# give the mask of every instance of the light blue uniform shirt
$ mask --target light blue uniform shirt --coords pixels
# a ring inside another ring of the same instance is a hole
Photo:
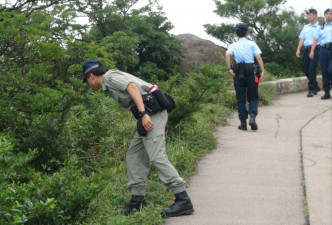
[[[315,38],[318,38],[320,42],[321,46],[322,45],[329,43],[332,43],[332,22],[329,24],[325,23],[324,25],[324,29],[322,29],[318,32],[320,33],[316,33]]]
[[[254,57],[257,55],[262,53],[260,49],[254,41],[251,41],[246,38],[242,37],[236,42],[230,45],[229,50],[228,48],[227,53],[230,53],[235,58],[235,62],[238,63],[244,62],[247,63],[254,63]]]
[[[304,46],[311,46],[317,34],[321,29],[321,27],[317,21],[316,24],[312,25],[311,23],[305,25],[302,30],[299,36],[299,38],[304,40]],[[320,39],[317,44],[318,45],[320,45]]]

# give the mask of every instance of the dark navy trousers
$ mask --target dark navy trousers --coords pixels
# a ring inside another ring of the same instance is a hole
[[[248,118],[248,113],[257,115],[258,113],[258,83],[255,83],[255,76],[246,76],[242,79],[239,79],[237,74],[234,78],[234,85],[236,93],[237,104],[238,112],[238,116],[240,120],[244,120]],[[249,110],[247,110],[246,104],[247,100],[249,103]]]
[[[327,49],[322,47],[320,50],[319,60],[322,73],[323,81],[323,89],[324,91],[328,91],[331,89],[332,83],[332,50]]]
[[[316,48],[314,52],[314,59],[310,59],[309,55],[310,53],[310,49],[304,50],[303,53],[302,64],[303,70],[305,74],[308,79],[308,87],[311,91],[312,90],[318,87],[317,78],[316,80],[317,71],[317,67],[319,59],[319,55],[320,49],[318,48]]]

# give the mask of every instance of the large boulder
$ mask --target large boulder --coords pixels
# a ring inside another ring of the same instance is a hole
[[[199,72],[199,67],[201,63],[207,62],[211,62],[218,65],[223,64],[222,56],[224,56],[227,49],[217,45],[212,42],[208,40],[202,39],[194,35],[190,34],[181,34],[174,37],[181,42],[180,59],[180,66],[183,72]]]

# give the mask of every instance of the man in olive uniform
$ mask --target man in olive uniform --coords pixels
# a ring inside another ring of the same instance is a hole
[[[258,82],[263,79],[264,75],[264,68],[263,61],[261,57],[261,51],[255,42],[251,41],[247,39],[248,35],[248,27],[244,24],[239,24],[236,28],[236,33],[239,38],[238,41],[230,45],[230,46],[226,53],[226,63],[229,69],[230,74],[233,76],[237,102],[238,111],[238,115],[241,122],[240,126],[238,128],[241,130],[247,130],[247,125],[246,121],[249,113],[249,124],[252,130],[257,130],[258,128],[257,124],[255,119],[258,113]],[[254,62],[254,58],[255,56],[262,72],[259,74],[259,78],[255,75]],[[231,56],[234,56],[235,61],[235,65],[231,65]],[[247,110],[246,105],[247,99],[249,103],[249,110]]]
[[[128,186],[132,195],[130,202],[123,208],[123,212],[126,216],[135,209],[139,210],[146,205],[145,198],[146,183],[150,168],[150,163],[153,163],[157,168],[159,172],[159,178],[166,186],[172,190],[175,195],[175,202],[170,207],[163,210],[162,214],[169,217],[190,214],[194,211],[191,201],[186,191],[186,182],[181,178],[176,170],[167,157],[165,146],[165,128],[168,118],[167,110],[163,110],[150,115],[145,110],[145,106],[142,99],[142,94],[146,94],[152,85],[130,74],[116,70],[111,70],[107,71],[99,61],[95,60],[88,60],[83,67],[83,82],[87,82],[91,88],[95,91],[102,89],[107,96],[111,97],[118,103],[119,107],[125,110],[131,110],[132,107],[137,107],[142,124],[147,133],[145,137],[136,132],[132,140],[126,155],[126,159],[128,175]]]
[[[316,78],[317,68],[319,57],[319,42],[315,50],[315,56],[312,60],[309,56],[316,32],[320,30],[321,28],[317,20],[317,11],[314,9],[309,9],[307,12],[307,16],[309,23],[304,26],[299,36],[299,41],[296,53],[296,57],[300,58],[300,50],[303,45],[303,51],[302,64],[303,70],[308,79],[308,92],[307,97],[312,97],[317,94],[318,91],[320,91]]]

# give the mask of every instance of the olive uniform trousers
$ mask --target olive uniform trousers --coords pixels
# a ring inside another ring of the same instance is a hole
[[[186,190],[186,183],[179,175],[177,171],[168,159],[165,146],[165,127],[167,123],[168,117],[167,111],[165,110],[150,116],[154,126],[153,130],[144,137],[139,135],[136,131],[126,155],[128,179],[128,186],[132,195],[145,195],[146,183],[150,168],[152,163],[158,170],[159,179],[175,194],[182,192]]]

